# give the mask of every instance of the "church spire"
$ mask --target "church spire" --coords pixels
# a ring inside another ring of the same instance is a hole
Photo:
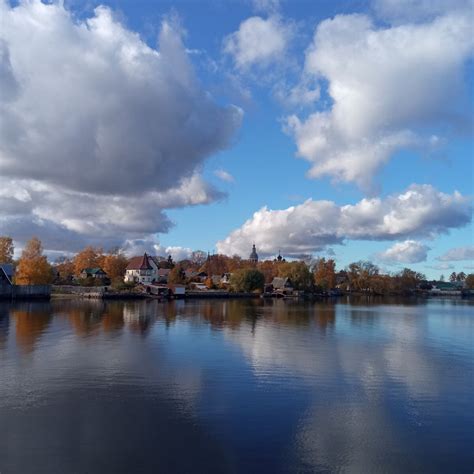
[[[252,262],[257,263],[258,261],[258,255],[256,251],[256,247],[254,242],[252,249],[252,251],[249,257],[249,260]]]

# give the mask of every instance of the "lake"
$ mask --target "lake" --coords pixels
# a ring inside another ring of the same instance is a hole
[[[218,473],[409,472],[472,473],[474,469],[474,302],[460,299],[343,299],[314,303],[283,300],[196,300],[161,303],[154,300],[127,301],[55,300],[48,303],[0,303],[0,473]]]

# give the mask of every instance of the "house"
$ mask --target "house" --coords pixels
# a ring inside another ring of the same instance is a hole
[[[224,273],[221,278],[220,283],[223,285],[229,285],[231,280],[232,274],[233,273]]]
[[[185,270],[185,276],[187,280],[193,281],[197,282],[197,281],[201,282],[205,282],[208,276],[208,275],[205,271],[199,272],[189,269],[187,270]]]
[[[14,269],[13,265],[11,264],[0,264],[0,285],[6,285],[10,286],[13,285]]]
[[[130,260],[125,273],[124,281],[137,283],[148,284],[157,281],[158,275],[159,265],[156,259],[149,257],[145,251],[143,257],[134,257]]]
[[[273,290],[271,291],[278,296],[289,295],[293,293],[293,285],[291,281],[288,277],[275,277],[272,281],[270,286]]]
[[[291,280],[287,277],[274,277],[271,284],[274,290],[282,290],[280,291],[286,290],[291,291],[293,290],[293,286]]]
[[[107,279],[108,277],[105,271],[104,271],[99,267],[95,267],[97,268],[86,268],[81,271],[80,276],[80,277],[84,279],[87,278],[91,278],[103,280]]]
[[[184,271],[186,280],[191,280],[195,278],[197,276],[198,272],[190,269]]]

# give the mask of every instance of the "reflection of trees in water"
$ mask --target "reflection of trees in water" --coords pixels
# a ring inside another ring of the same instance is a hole
[[[85,299],[81,300],[76,299],[72,300],[53,301],[54,313],[58,316],[64,316],[68,319],[77,335],[82,337],[96,335],[102,331],[110,335],[119,335],[125,326],[133,332],[144,334],[148,331],[154,321],[154,316],[157,302],[153,300],[125,301],[108,301],[93,299]]]
[[[93,299],[87,299],[81,300],[76,299],[72,300],[63,300],[54,302],[55,309],[58,315],[63,315],[67,317],[78,336],[86,336],[97,335],[102,331],[109,334],[120,334],[125,325],[133,331],[146,332],[150,323],[145,321],[150,318],[144,301],[127,302],[121,301],[108,301]]]
[[[95,301],[74,301],[66,308],[62,309],[61,313],[65,313],[75,331],[76,335],[83,337],[98,334],[100,329],[103,311],[105,306],[103,302],[99,300]]]
[[[157,311],[157,306],[158,302],[155,300],[141,300],[137,301],[128,301],[123,303],[123,319],[129,331],[135,333],[146,335],[154,324]]]
[[[271,299],[232,299],[220,300],[208,299],[210,300],[177,301],[161,304],[156,313],[159,317],[164,318],[167,324],[171,324],[179,317],[185,318],[191,322],[203,320],[210,324],[211,328],[218,329],[226,328],[237,329],[244,324],[249,325],[253,331],[259,322],[293,326],[309,326],[311,319],[315,320],[318,325],[325,328],[335,323],[335,304],[306,302],[289,300]]]
[[[265,301],[265,305],[263,311],[265,322],[275,322],[281,325],[292,326],[309,326],[312,312],[313,303],[305,301],[295,300],[269,299]]]
[[[104,332],[109,333],[120,333],[124,326],[123,309],[123,303],[115,301],[105,303],[102,319],[102,328]]]
[[[4,348],[6,344],[8,337],[10,321],[10,314],[9,316],[10,308],[10,303],[0,303],[0,350]]]
[[[336,315],[336,305],[334,301],[330,301],[326,303],[314,303],[313,307],[314,321],[317,326],[324,332],[335,325]]]
[[[260,300],[234,300],[223,300],[218,302],[214,301],[201,302],[204,303],[198,306],[204,319],[214,328],[218,328],[227,327],[231,329],[237,329],[245,322],[249,323],[253,326],[261,313],[259,309],[262,305]]]
[[[42,303],[37,302],[33,303],[26,303],[14,304],[11,308],[10,315],[15,321],[16,344],[25,352],[32,352],[36,343],[49,325],[52,319],[51,305],[48,303]]]
[[[177,318],[183,318],[187,320],[191,323],[194,321],[198,322],[203,320],[209,323],[212,328],[216,329],[220,329],[224,327],[237,328],[245,321],[253,322],[260,316],[260,309],[263,305],[263,301],[259,299],[246,300],[236,299],[210,299],[208,300],[191,300],[187,301],[177,300],[159,304],[155,315],[164,319],[167,325],[173,324]]]
[[[338,303],[347,304],[355,307],[359,306],[378,305],[403,306],[414,306],[427,304],[428,299],[414,296],[378,295],[349,295],[341,297],[336,300]]]

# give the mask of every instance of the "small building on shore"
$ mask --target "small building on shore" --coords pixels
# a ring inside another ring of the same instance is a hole
[[[82,279],[91,278],[100,280],[104,280],[108,278],[108,276],[106,272],[101,268],[99,267],[95,267],[97,268],[86,268],[81,271],[80,276]]]
[[[274,277],[269,288],[274,294],[279,295],[289,295],[293,293],[293,285],[291,281],[288,277]]]

